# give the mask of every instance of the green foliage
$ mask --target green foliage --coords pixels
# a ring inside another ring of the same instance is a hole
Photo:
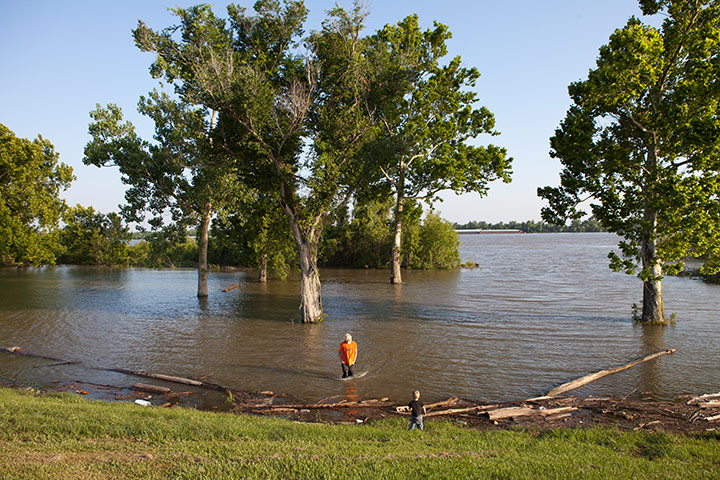
[[[390,257],[390,251],[392,243],[390,213],[393,201],[388,197],[385,201],[379,200],[357,203],[353,211],[353,217],[350,223],[340,223],[328,228],[325,237],[320,261],[323,265],[343,267],[362,268],[386,268]]]
[[[135,246],[135,265],[156,268],[168,267],[169,268],[192,268],[197,267],[198,259],[198,245],[195,239],[187,236],[177,237],[183,233],[176,231],[169,231],[167,229],[157,232],[153,232],[145,241]]]
[[[509,182],[511,159],[507,158],[505,149],[490,145],[486,147],[475,145],[473,139],[482,134],[495,135],[493,114],[485,107],[476,107],[477,95],[475,88],[479,73],[476,68],[463,68],[461,57],[454,57],[445,66],[439,62],[447,53],[446,41],[452,36],[446,26],[436,23],[433,29],[421,32],[416,15],[411,15],[394,26],[388,25],[368,40],[371,45],[369,54],[381,67],[374,81],[375,92],[373,100],[379,116],[377,139],[368,149],[368,153],[382,171],[383,179],[400,198],[414,198],[432,200],[439,191],[449,189],[457,193],[474,192],[486,194],[489,181],[497,179]]]
[[[377,200],[355,205],[352,221],[348,224],[340,224],[328,229],[328,235],[325,240],[321,262],[327,266],[361,268],[388,268],[394,228],[391,213],[393,201],[391,197],[383,201]],[[452,224],[431,213],[421,223],[422,207],[418,202],[408,202],[406,210],[406,221],[402,247],[402,266],[411,269],[441,269],[458,268],[460,263],[459,252],[459,240]]]
[[[55,230],[66,207],[64,200],[59,197],[60,193],[68,188],[74,178],[71,167],[58,162],[58,156],[52,144],[40,136],[32,141],[16,137],[8,128],[0,123],[0,267],[26,263],[37,264],[56,262],[54,252],[58,247],[58,240]]]
[[[69,210],[65,217],[65,225],[62,229],[59,237],[62,248],[58,258],[59,263],[86,265],[128,265],[130,261],[129,247],[127,243],[131,237],[129,230],[123,223],[121,217],[113,212],[106,215],[96,211],[91,207],[86,208],[78,205]]]
[[[569,91],[574,103],[551,141],[551,156],[559,159],[563,166],[560,186],[539,188],[537,193],[550,203],[542,212],[544,220],[555,223],[582,217],[585,212],[578,206],[588,198],[591,211],[605,229],[624,237],[620,244],[621,255],[610,253],[611,268],[638,275],[644,282],[660,282],[663,265],[670,274],[682,269],[682,258],[687,256],[716,255],[720,250],[720,132],[720,91],[717,87],[717,70],[720,63],[720,5],[715,1],[668,0],[640,2],[645,13],[664,13],[666,17],[660,30],[631,17],[625,27],[614,32],[608,44],[601,48],[596,68],[590,71],[587,80],[570,84]]]
[[[287,218],[280,208],[278,202],[271,197],[252,190],[246,197],[237,213],[215,221],[213,225],[209,256],[210,263],[225,265],[247,266],[261,269],[265,261],[268,275],[285,278],[294,266],[298,264],[296,248],[289,227]]]
[[[584,214],[576,207],[586,194],[596,200],[590,205],[594,215],[607,229],[625,237],[622,247],[628,269],[633,271],[639,260],[642,235],[650,229],[659,242],[658,256],[667,262],[676,261],[689,254],[700,254],[719,249],[720,209],[716,200],[720,190],[720,165],[717,154],[720,144],[717,112],[720,93],[708,80],[716,78],[711,66],[720,62],[719,7],[713,2],[644,2],[670,6],[661,31],[633,19],[611,36],[609,44],[601,48],[596,70],[591,71],[587,80],[572,84],[569,89],[575,103],[552,139],[552,156],[560,159],[564,166],[560,187],[539,189],[539,194],[551,203],[542,213],[546,220],[554,222]],[[658,212],[657,229],[653,229],[645,215],[648,209]]]
[[[455,231],[454,226],[449,222],[430,212],[420,228],[417,243],[403,249],[403,254],[406,260],[407,268],[418,269],[450,269],[459,268],[460,264],[459,247],[460,243],[458,235]]]

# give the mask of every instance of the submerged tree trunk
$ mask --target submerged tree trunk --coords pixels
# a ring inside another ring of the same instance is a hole
[[[258,281],[265,284],[268,280],[268,257],[267,250],[262,252],[260,261],[259,270]]]
[[[298,243],[300,258],[301,280],[301,318],[303,323],[318,323],[323,321],[324,317],[321,293],[321,284],[317,264],[317,243],[302,238]]]
[[[404,199],[402,193],[398,191],[395,212],[395,224],[393,245],[392,252],[392,267],[391,284],[402,284],[401,261],[402,231],[403,213]]]
[[[664,308],[662,294],[662,266],[661,261],[656,255],[656,240],[653,238],[643,240],[641,248],[642,252],[643,274],[643,297],[642,322],[649,324],[668,324],[668,320],[664,315]]]
[[[212,202],[208,200],[203,206],[202,214],[198,234],[198,279],[197,298],[208,298],[207,278],[208,274],[208,264],[207,259],[209,232],[212,210]],[[218,111],[212,110],[210,122],[210,131],[214,129],[217,121]],[[212,144],[212,139],[209,140]]]
[[[652,205],[651,198],[646,198],[643,216],[643,227],[641,236],[640,253],[642,265],[643,294],[642,323],[664,325],[669,323],[665,316],[662,295],[662,260],[657,254],[658,232],[658,212]],[[654,143],[649,147],[646,168],[647,174],[645,188],[648,193],[652,191],[651,186],[655,184],[658,166],[658,152],[657,147]]]
[[[641,258],[643,270],[642,274],[643,286],[643,304],[641,322],[648,324],[669,324],[664,315],[664,308],[662,296],[662,261],[657,254],[657,212],[647,206],[644,213],[644,220],[645,224],[641,238]]]
[[[199,227],[198,238],[198,282],[197,297],[202,298],[208,296],[207,280],[208,272],[208,264],[207,260],[209,229],[212,207],[211,202],[206,202]]]

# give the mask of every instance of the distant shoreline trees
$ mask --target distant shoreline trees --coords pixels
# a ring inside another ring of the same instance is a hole
[[[541,221],[530,220],[522,222],[515,221],[491,223],[483,221],[471,221],[464,224],[454,223],[454,228],[460,230],[465,229],[476,230],[474,229],[487,230],[519,230],[525,233],[560,233],[564,232],[573,233],[581,233],[604,232],[608,231],[593,217],[584,220],[574,219],[569,224],[557,225]]]

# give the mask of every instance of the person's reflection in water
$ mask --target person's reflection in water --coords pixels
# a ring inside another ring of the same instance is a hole
[[[354,383],[350,382],[345,382],[344,391],[344,396],[347,401],[352,402],[359,401],[360,399],[359,392],[357,387]]]
[[[344,391],[344,395],[348,402],[356,402],[360,400],[359,392],[357,386],[352,382],[345,382]],[[363,413],[360,409],[349,408],[345,410],[346,420],[352,421],[353,417],[356,419],[362,417]]]

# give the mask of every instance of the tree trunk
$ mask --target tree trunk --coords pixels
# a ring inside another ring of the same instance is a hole
[[[268,256],[267,251],[263,251],[260,261],[258,281],[265,284],[268,280]]]
[[[392,269],[391,284],[402,284],[401,263],[402,229],[404,199],[402,193],[398,191],[395,212],[395,223],[394,238],[392,252]]]
[[[198,237],[198,284],[197,295],[199,298],[208,297],[208,289],[207,285],[208,267],[207,257],[208,245],[208,234],[211,216],[212,206],[208,201],[205,205],[199,228]]]
[[[553,397],[571,390],[579,388],[605,376],[623,371],[639,364],[656,358],[663,355],[675,353],[676,349],[668,349],[651,354],[622,366],[604,370],[589,374],[554,388],[547,393],[547,397]]]
[[[645,224],[641,238],[641,257],[643,270],[642,274],[643,284],[643,304],[641,322],[647,324],[654,324],[665,325],[669,323],[665,316],[662,295],[662,262],[657,253],[657,212],[647,206],[644,213]]]
[[[301,318],[303,323],[318,323],[323,321],[324,317],[321,294],[321,286],[319,274],[317,266],[317,246],[314,242],[302,239],[298,243],[300,257],[301,277]]]
[[[281,182],[280,189],[280,205],[289,218],[291,230],[297,246],[300,260],[301,280],[301,322],[306,323],[319,323],[323,321],[324,317],[321,294],[321,286],[317,264],[319,238],[322,231],[322,215],[315,218],[310,227],[303,228],[297,214],[299,209],[295,198],[286,191],[285,184]]]

